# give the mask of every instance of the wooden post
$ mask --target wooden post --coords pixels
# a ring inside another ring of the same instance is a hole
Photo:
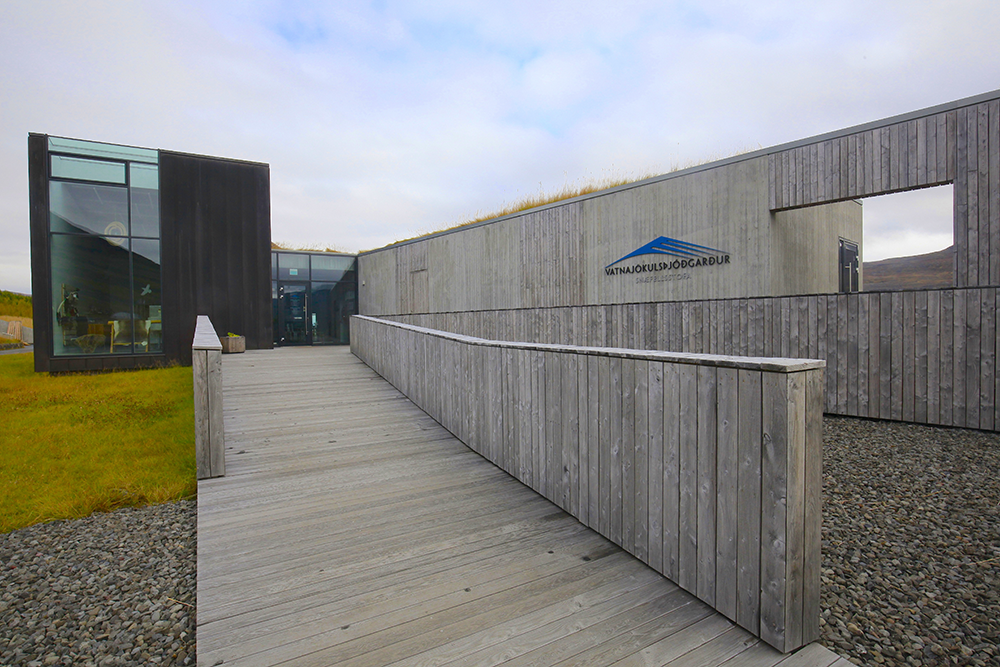
[[[197,478],[202,479],[225,476],[225,443],[223,423],[222,376],[222,345],[208,316],[198,316],[192,347],[192,356]]]

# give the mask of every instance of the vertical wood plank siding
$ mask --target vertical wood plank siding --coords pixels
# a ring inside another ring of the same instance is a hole
[[[730,354],[729,350],[743,352],[742,339],[749,341],[745,354],[824,359],[827,363],[824,387],[824,409],[826,413],[991,430],[1000,430],[1000,401],[995,400],[1000,379],[997,373],[997,352],[1000,347],[1000,329],[997,325],[998,289],[990,287],[794,297],[799,318],[794,330],[789,322],[791,313],[782,297],[637,305],[614,316],[619,326],[637,328],[654,322],[663,334],[629,342],[630,347],[689,353]],[[604,326],[596,325],[605,311],[603,305],[567,308],[396,316],[391,320],[444,330],[491,339],[611,347],[616,345]],[[557,319],[569,322],[559,339],[546,338],[547,322]],[[698,331],[713,324],[719,335],[706,342]]]
[[[836,139],[773,152],[769,157],[770,209],[777,211],[926,187],[954,183],[954,240],[956,253],[955,274],[957,287],[1000,285],[1000,145],[1000,100],[993,99],[876,128],[849,132]]]
[[[474,450],[781,651],[789,652],[816,639],[819,633],[821,400],[823,362],[665,353],[623,349],[506,343],[358,316],[352,318],[351,351]],[[635,326],[642,320],[637,311],[628,318]],[[529,448],[532,468],[521,465]],[[510,375],[498,372],[505,358]],[[452,396],[452,403],[437,400],[438,395]],[[511,447],[504,434],[517,433]],[[441,365],[435,359],[461,360]]]
[[[758,152],[636,186],[628,191],[608,191],[518,217],[363,254],[359,260],[371,283],[361,297],[363,313],[426,327],[497,340],[668,350],[678,352],[819,358],[827,362],[823,392],[824,410],[829,413],[1000,431],[1000,376],[997,372],[1000,269],[1000,96],[996,92]],[[757,255],[768,251],[756,236],[765,235],[781,211],[948,183],[954,184],[955,289],[839,295],[761,296],[781,292],[761,283],[732,288],[711,278],[671,296],[595,282],[588,272],[606,262],[604,252],[625,224],[657,211],[682,226],[688,222],[678,211],[693,211],[698,220],[713,219],[719,200],[740,200],[732,211],[749,211],[746,231]],[[587,372],[588,390],[606,392],[622,383],[621,368],[598,364]],[[682,558],[686,552],[687,510],[696,499],[677,497],[677,552],[663,553],[661,558]],[[590,416],[593,428],[605,433],[621,427],[622,405]],[[414,271],[430,269],[429,293],[403,299]],[[665,458],[677,444],[677,474],[688,474],[683,453],[688,432],[681,430],[676,443],[663,442]],[[595,507],[594,521],[621,521],[610,507]],[[593,473],[611,479],[610,463],[592,460]],[[664,401],[671,382],[688,383],[691,378],[663,375]],[[410,301],[434,301],[427,307],[409,307]]]

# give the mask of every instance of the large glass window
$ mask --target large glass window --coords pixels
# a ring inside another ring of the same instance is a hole
[[[312,280],[331,281],[338,281],[342,280],[347,272],[353,270],[356,259],[350,256],[342,256],[332,255],[328,256],[318,255],[311,255],[311,274]]]
[[[129,220],[128,189],[124,187],[119,187],[58,181],[52,180],[49,185],[50,201],[50,231],[54,233],[91,234],[127,237]]]
[[[356,284],[344,282],[337,283],[311,282],[312,297],[311,301],[312,309],[313,343],[340,344],[349,344],[349,317],[357,312],[355,299]]]
[[[53,314],[53,355],[162,353],[162,331],[158,170],[156,151],[50,137],[49,219]]]
[[[57,155],[53,155],[51,159],[51,172],[53,177],[104,182],[125,185],[125,164],[118,162],[102,161]]]
[[[349,344],[349,317],[357,312],[356,256],[281,251],[272,253],[272,311],[275,345],[306,344]]]
[[[309,256],[304,254],[300,254],[278,253],[278,280],[309,280]]]

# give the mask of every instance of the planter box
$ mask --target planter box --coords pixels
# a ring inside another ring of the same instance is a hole
[[[245,352],[245,336],[227,337],[229,336],[220,338],[223,353],[240,353]]]

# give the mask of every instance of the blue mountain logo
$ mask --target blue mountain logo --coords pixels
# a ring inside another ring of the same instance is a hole
[[[723,251],[662,236],[615,261],[608,265],[609,267],[633,257],[644,255],[669,255],[683,258],[704,257],[728,254]]]
[[[697,267],[730,264],[730,255],[725,251],[661,236],[606,266],[605,271],[608,276],[615,275],[693,268]],[[648,255],[665,257],[665,261],[626,267],[616,267],[614,266],[628,259]]]

